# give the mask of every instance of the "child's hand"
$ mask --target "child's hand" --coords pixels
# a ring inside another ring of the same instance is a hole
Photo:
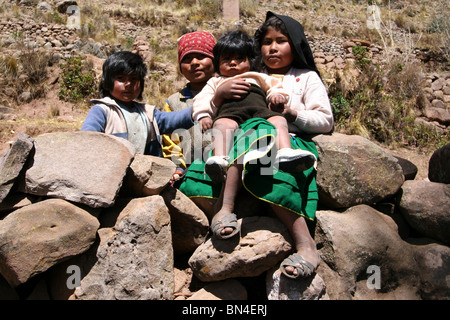
[[[204,132],[212,127],[212,122],[213,122],[211,118],[209,117],[204,117],[200,119],[199,120],[200,124],[203,132]]]
[[[286,118],[287,122],[294,122],[297,118],[297,111],[296,111],[293,109],[292,109],[286,104],[282,113],[282,115]]]
[[[275,94],[271,96],[270,101],[268,106],[270,110],[278,112],[283,114],[287,106],[284,104],[287,102],[286,97],[280,94]]]
[[[180,168],[177,168],[175,172],[169,182],[170,185],[173,186],[175,182],[179,180],[182,176],[184,172],[184,170]]]
[[[214,96],[213,101],[214,105],[219,108],[222,104],[224,100],[231,99],[240,99],[247,95],[250,89],[251,84],[243,79],[232,79],[234,80],[227,81],[218,87]]]

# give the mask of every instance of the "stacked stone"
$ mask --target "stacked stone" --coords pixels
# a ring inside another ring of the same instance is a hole
[[[353,39],[342,43],[342,41],[338,39],[320,37],[322,38],[310,38],[310,42],[316,64],[319,68],[334,69],[340,70],[345,68],[349,62],[353,61],[355,58],[352,51],[354,46],[361,46],[367,48],[367,55],[373,62],[379,61],[381,55],[382,49],[381,47],[376,45],[369,41],[358,39]]]
[[[10,21],[0,21],[0,37],[2,40],[13,41],[18,41],[18,39],[23,39],[24,44],[33,47],[44,47],[48,49],[55,48],[59,50],[72,46],[78,39],[75,29],[70,29],[64,25],[55,24],[37,23],[32,21],[22,20],[12,20]]]
[[[423,115],[428,119],[438,132],[448,132],[448,127],[450,124],[450,109],[449,105],[450,101],[450,74],[441,74],[433,73],[425,76],[424,82],[423,87],[424,85],[423,91],[426,99],[423,103]]]

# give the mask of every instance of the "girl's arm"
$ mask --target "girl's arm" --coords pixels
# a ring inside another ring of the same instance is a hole
[[[302,96],[302,103],[304,108],[286,110],[288,121],[292,119],[291,123],[301,131],[314,134],[321,133],[327,133],[332,131],[334,121],[331,107],[328,95],[325,87],[318,75],[314,72],[309,72],[304,88],[304,92]]]
[[[89,111],[84,122],[82,126],[81,131],[92,131],[105,133],[106,119],[106,114],[104,110],[99,106],[98,105],[94,105]]]

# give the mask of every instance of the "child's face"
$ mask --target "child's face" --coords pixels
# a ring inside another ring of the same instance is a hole
[[[219,59],[219,73],[223,76],[230,77],[250,71],[250,62],[248,57],[241,56],[237,54],[233,55],[222,55]]]
[[[199,53],[191,53],[186,55],[183,59],[180,64],[180,68],[181,72],[186,79],[192,84],[199,84],[203,86],[214,74],[214,67],[213,62],[211,58],[203,54]]]
[[[269,27],[267,32],[263,39],[261,48],[261,52],[263,57],[263,61],[268,69],[269,73],[273,73],[284,74],[290,70],[291,65],[294,60],[294,55],[292,51],[289,39],[287,36],[272,27]]]
[[[113,89],[110,93],[113,97],[128,106],[131,106],[134,100],[139,97],[141,90],[140,79],[138,75],[133,73],[131,74],[119,74],[114,76]]]

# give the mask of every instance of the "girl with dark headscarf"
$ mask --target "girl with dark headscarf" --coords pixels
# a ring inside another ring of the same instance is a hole
[[[264,24],[255,32],[255,38],[261,50],[264,69],[269,74],[279,74],[283,79],[283,87],[291,97],[280,112],[284,114],[289,123],[289,130],[292,134],[292,144],[318,155],[316,145],[305,135],[328,133],[333,130],[333,115],[327,92],[314,61],[313,55],[301,24],[291,17],[268,12]],[[304,180],[296,179],[297,185],[292,188],[292,192],[299,191],[298,201],[302,209],[298,212],[282,202],[278,205],[271,205],[275,212],[280,219],[289,229],[294,239],[296,252],[284,260],[280,266],[281,271],[290,278],[297,278],[311,275],[317,267],[320,260],[317,252],[316,245],[310,234],[305,218],[310,221],[314,220],[318,201],[317,187],[315,177],[316,171],[304,172]]]
[[[230,159],[235,159],[228,169],[226,181],[223,186],[213,183],[204,176],[204,163],[192,164],[179,190],[193,198],[203,197],[219,199],[219,210],[215,213],[212,223],[213,235],[220,231],[222,237],[238,233],[240,226],[234,213],[235,201],[243,186],[252,196],[265,202],[288,228],[294,240],[296,252],[281,262],[280,270],[289,278],[310,277],[315,271],[320,261],[315,242],[310,235],[307,221],[314,221],[318,200],[316,180],[316,167],[297,173],[287,173],[274,167],[272,162],[267,166],[267,160],[276,152],[258,149],[258,143],[254,143],[265,133],[265,137],[276,136],[276,129],[263,119],[251,119],[240,126],[234,140],[235,146],[230,155]],[[318,158],[317,148],[308,135],[332,132],[333,118],[330,104],[326,90],[315,65],[312,53],[300,23],[289,17],[268,12],[265,23],[256,32],[255,37],[261,49],[264,72],[283,78],[283,89],[289,93],[289,100],[279,111],[288,121],[292,148],[310,151]],[[258,161],[254,161],[253,153],[262,156]],[[246,150],[243,156],[236,150]]]

